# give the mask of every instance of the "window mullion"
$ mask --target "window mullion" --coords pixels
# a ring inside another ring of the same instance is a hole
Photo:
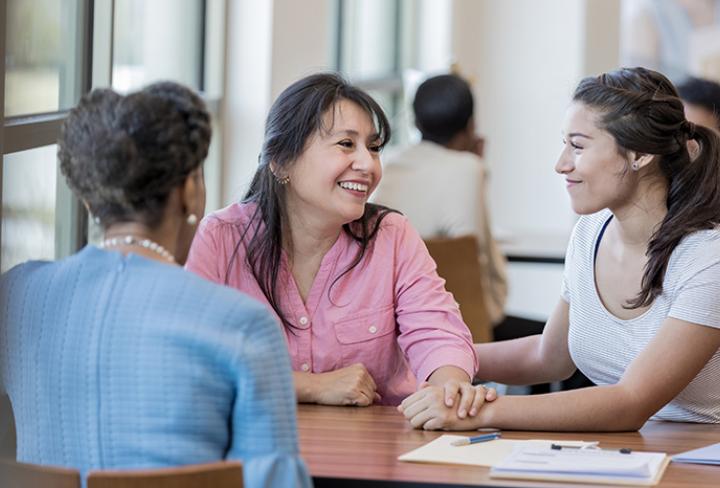
[[[58,113],[36,115],[25,117],[13,117],[6,119],[4,129],[4,134],[6,142],[3,147],[3,153],[6,154],[23,151],[56,143],[59,133],[61,125],[67,114],[66,110]]]
[[[6,21],[6,0],[0,0],[0,32],[4,33],[0,36],[0,70],[0,121],[4,121],[5,93],[5,62],[6,56],[5,45],[6,39],[4,34],[7,30]],[[5,136],[4,122],[0,129],[0,243],[2,243],[2,203],[3,171],[5,148],[4,144]],[[2,254],[0,251],[0,269],[2,269]]]
[[[112,79],[113,49],[113,30],[114,0],[94,0],[92,11],[93,16],[92,23],[92,64],[91,75],[92,79],[91,84],[92,88],[99,87],[107,87],[111,86]]]
[[[55,257],[59,259],[74,253],[87,243],[87,212],[79,200],[68,187],[60,170],[60,164],[56,164],[56,210],[55,233]],[[82,0],[78,5],[76,21],[76,39],[73,44],[79,47],[74,65],[73,84],[74,89],[79,91],[81,95],[89,91],[93,82],[93,49],[95,4],[94,0]],[[54,139],[59,135],[59,125]],[[70,96],[76,97],[75,91]]]

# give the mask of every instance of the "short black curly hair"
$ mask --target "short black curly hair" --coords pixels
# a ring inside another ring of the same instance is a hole
[[[71,188],[88,206],[90,211],[104,227],[119,222],[138,221],[151,226],[159,225],[170,192],[184,181],[190,173],[202,164],[207,155],[211,136],[210,117],[202,99],[190,89],[173,82],[160,82],[148,86],[140,91],[123,96],[110,89],[96,89],[84,96],[62,125],[58,146],[58,156],[61,170]]]

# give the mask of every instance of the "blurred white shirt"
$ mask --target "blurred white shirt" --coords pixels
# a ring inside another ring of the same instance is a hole
[[[486,200],[486,171],[484,163],[478,156],[470,152],[452,150],[428,141],[422,141],[390,156],[384,165],[382,179],[371,199],[375,202],[400,211],[406,216],[424,239],[443,236],[456,237],[471,234],[477,236],[480,250],[479,258],[484,271],[485,300],[492,322],[496,325],[504,316],[504,307],[507,296],[506,262],[492,237]]]

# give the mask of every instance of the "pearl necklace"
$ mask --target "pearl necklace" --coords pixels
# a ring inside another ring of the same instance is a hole
[[[123,246],[138,246],[147,249],[156,253],[168,261],[176,264],[176,260],[173,254],[172,254],[159,244],[147,238],[140,239],[133,235],[125,235],[127,236],[115,237],[106,239],[102,242],[101,247],[105,248]]]

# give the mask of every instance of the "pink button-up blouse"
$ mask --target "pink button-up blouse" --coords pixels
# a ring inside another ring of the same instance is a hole
[[[293,370],[315,373],[328,372],[357,363],[363,363],[375,381],[383,404],[395,405],[411,393],[439,367],[450,365],[460,367],[472,378],[477,366],[471,335],[451,294],[444,289],[444,282],[437,274],[435,264],[418,234],[403,215],[392,213],[384,218],[372,244],[359,264],[336,281],[337,277],[353,262],[360,246],[343,231],[323,260],[304,303],[283,255],[278,281],[279,307],[291,327],[284,327]],[[255,209],[255,204],[235,203],[206,217],[201,223],[192,245],[186,268],[212,281],[231,286],[255,298],[271,308],[247,264],[245,245],[236,246]]]

